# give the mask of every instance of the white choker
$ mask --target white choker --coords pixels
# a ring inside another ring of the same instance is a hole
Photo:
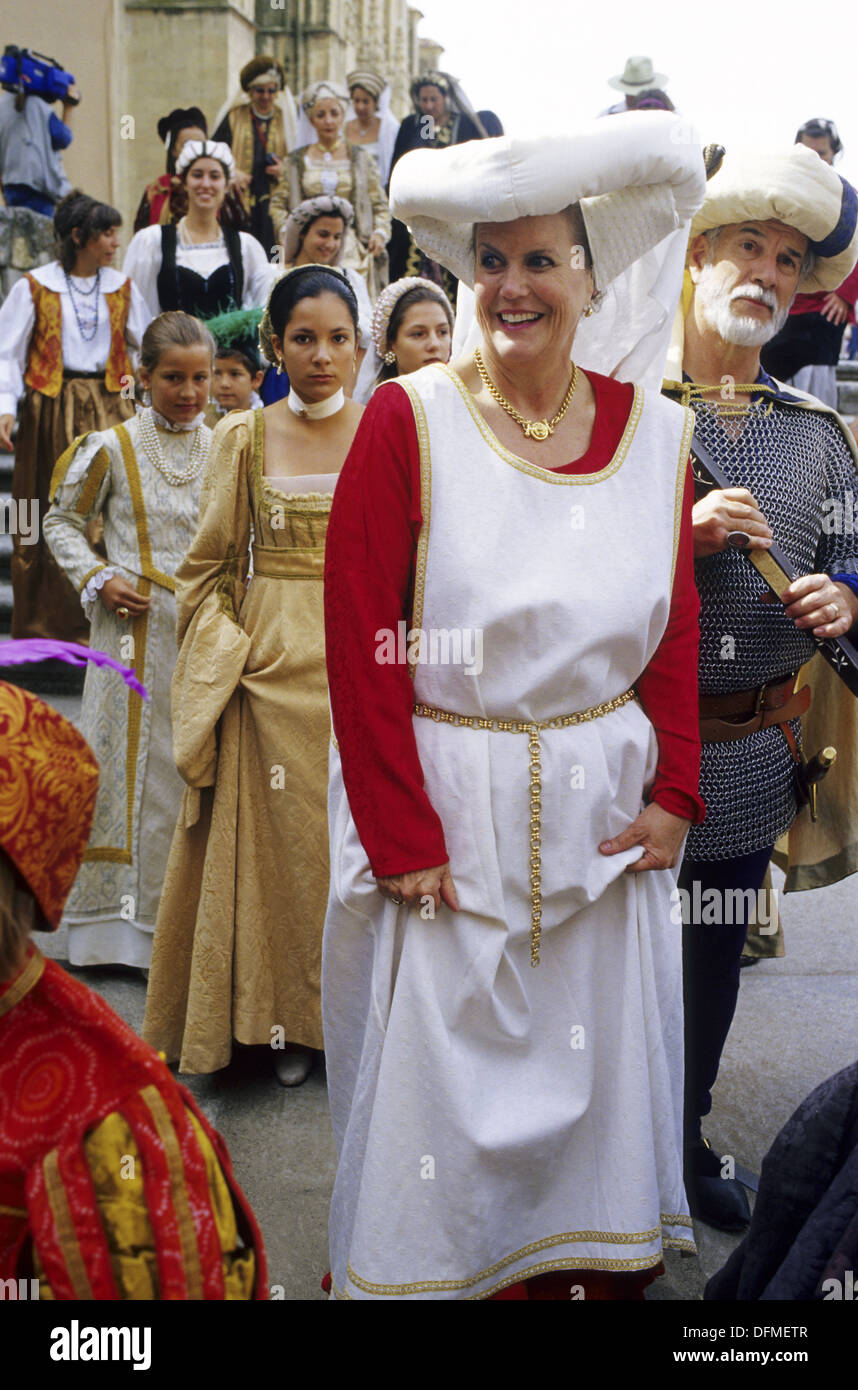
[[[288,397],[288,404],[293,413],[302,418],[313,420],[318,420],[330,417],[342,409],[345,403],[345,397],[343,388],[339,389],[333,396],[316,404],[306,404],[292,387]]]

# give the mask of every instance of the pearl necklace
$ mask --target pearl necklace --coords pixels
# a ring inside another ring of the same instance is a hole
[[[179,236],[181,244],[185,249],[209,249],[218,248],[223,245],[224,240],[222,231],[218,230],[218,240],[199,242],[191,240],[187,230],[187,226],[186,217],[182,217],[179,221],[178,226]]]
[[[168,464],[159,439],[153,416],[153,409],[149,407],[141,411],[138,417],[138,424],[141,442],[145,453],[150,462],[172,486],[180,486],[193,480],[199,475],[205,463],[208,451],[203,426],[198,426],[195,432],[188,465],[184,471],[175,470]]]
[[[293,413],[301,418],[313,420],[318,420],[330,417],[342,409],[345,403],[344,389],[340,388],[333,396],[319,403],[305,403],[295,390],[291,387],[288,399],[288,404]]]

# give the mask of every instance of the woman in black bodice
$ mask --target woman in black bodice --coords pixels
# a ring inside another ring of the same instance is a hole
[[[175,167],[188,193],[188,212],[175,224],[146,227],[132,238],[123,269],[137,286],[154,316],[167,310],[181,310],[203,319],[236,309],[258,307],[265,303],[275,267],[269,263],[259,243],[251,235],[222,227],[217,218],[235,165],[229,147],[219,142],[191,140],[184,145]]]

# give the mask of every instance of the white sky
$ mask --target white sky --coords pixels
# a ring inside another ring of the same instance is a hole
[[[623,96],[607,86],[607,77],[621,73],[628,55],[650,55],[656,71],[668,75],[666,90],[678,109],[696,123],[704,143],[777,145],[792,143],[797,128],[811,116],[834,119],[845,148],[834,168],[858,185],[858,3],[854,0],[771,0],[763,5],[757,0],[674,0],[478,0],[412,0],[424,14],[418,33],[444,45],[443,66],[458,78],[474,107],[495,109],[509,134],[533,135],[573,128]]]

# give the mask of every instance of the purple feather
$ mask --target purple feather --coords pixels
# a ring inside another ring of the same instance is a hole
[[[135,673],[107,654],[82,645],[49,639],[21,639],[0,641],[0,667],[15,665],[55,658],[76,666],[84,666],[88,660],[98,666],[109,667],[119,672],[129,687],[146,699],[150,698],[146,689],[138,680]]]

